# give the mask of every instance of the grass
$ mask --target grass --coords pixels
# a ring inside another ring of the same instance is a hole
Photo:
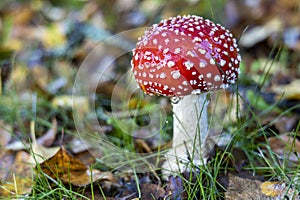
[[[246,100],[242,100],[246,109],[242,114],[239,107],[236,114],[238,118],[234,123],[225,126],[224,132],[230,132],[232,136],[230,143],[222,150],[218,149],[208,165],[198,166],[192,166],[193,170],[200,172],[196,174],[179,175],[182,179],[184,187],[184,191],[189,199],[196,199],[200,198],[207,199],[223,199],[224,195],[225,187],[219,182],[219,178],[225,176],[226,173],[236,171],[234,161],[237,159],[234,154],[234,148],[240,148],[247,157],[247,165],[241,167],[243,171],[251,172],[253,175],[262,176],[267,180],[276,180],[283,181],[292,186],[299,189],[300,185],[297,181],[300,167],[290,162],[287,157],[280,157],[271,149],[267,139],[271,135],[277,135],[270,127],[279,118],[290,114],[294,109],[299,108],[299,105],[284,111],[268,124],[261,124],[261,118],[270,114],[274,109],[278,103],[277,102],[266,111],[257,112],[253,105],[247,105]],[[36,176],[34,180],[33,190],[30,196],[25,197],[29,199],[64,199],[62,198],[75,199],[81,196],[84,200],[86,198],[72,187],[69,187],[63,184],[58,180],[54,180],[49,177],[40,176]],[[24,118],[29,120],[33,114],[25,115],[21,113],[30,113],[30,106],[26,108],[21,105],[16,96],[12,95],[13,100],[18,103],[13,103],[9,110],[4,101],[8,102],[3,98],[1,98],[2,102],[0,108],[6,115],[5,121],[9,123],[18,123],[23,124]],[[47,124],[47,120],[42,118],[40,113],[36,113],[36,118],[41,128],[43,123]],[[132,150],[132,145],[131,140],[123,140],[122,146],[129,146]],[[298,123],[297,129],[290,134],[296,139],[300,127],[300,123]],[[241,99],[244,98],[237,92],[233,98]],[[133,173],[135,181],[137,184],[139,180],[136,173]],[[263,138],[263,142],[258,142],[258,138]],[[62,110],[62,115],[67,115]],[[45,109],[44,108],[42,103],[40,108]],[[232,108],[238,105],[231,105]],[[141,191],[138,189],[140,197]],[[23,198],[21,195],[17,198]],[[51,108],[54,113],[55,109]],[[257,94],[256,98],[260,98]],[[24,112],[19,111],[24,109]],[[293,155],[293,152],[288,153]]]

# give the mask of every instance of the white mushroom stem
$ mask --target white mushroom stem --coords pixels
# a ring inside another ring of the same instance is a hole
[[[166,160],[162,167],[165,174],[175,173],[182,172],[189,169],[191,162],[195,165],[205,164],[207,159],[205,155],[207,151],[204,147],[208,136],[208,119],[207,108],[208,104],[207,93],[203,93],[199,95],[189,95],[184,97],[177,103],[173,105],[173,139],[172,148],[167,152],[165,156]]]

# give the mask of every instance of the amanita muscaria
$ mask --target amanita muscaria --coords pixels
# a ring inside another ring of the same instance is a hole
[[[211,21],[195,15],[189,16],[179,16],[170,18],[166,20],[162,20],[159,24],[155,24],[140,37],[133,52],[133,57],[131,62],[133,74],[139,86],[146,94],[153,95],[161,95],[169,97],[178,97],[182,99],[177,103],[173,103],[173,141],[172,148],[166,155],[166,161],[163,166],[164,170],[179,171],[183,171],[186,165],[184,163],[192,162],[195,164],[204,164],[206,161],[206,157],[201,150],[207,139],[208,133],[207,104],[208,106],[207,92],[221,89],[225,89],[235,82],[238,77],[241,58],[236,41],[231,32],[222,26]]]

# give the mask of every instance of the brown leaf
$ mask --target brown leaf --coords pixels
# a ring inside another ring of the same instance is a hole
[[[80,171],[71,171],[67,173],[61,174],[59,178],[61,179],[63,183],[70,183],[74,185],[75,186],[86,186],[94,182],[99,181],[103,181],[111,179],[113,176],[110,172],[101,172],[100,170],[94,169],[86,169],[88,170]]]
[[[297,193],[293,186],[287,186],[289,185],[283,182],[265,182],[261,183],[260,181],[251,179],[243,178],[230,174],[229,175],[229,186],[226,193],[226,200],[242,200],[255,199],[270,200],[285,199],[286,196],[288,200],[289,199],[297,200]]]
[[[293,137],[286,134],[283,134],[276,137],[272,137],[268,139],[269,145],[270,143],[270,147],[275,153],[279,154],[282,158],[290,159],[289,160],[294,162],[299,163],[300,153],[300,141]]]
[[[278,114],[274,113],[270,113],[270,114],[262,119],[261,120],[261,124],[270,126],[274,126],[275,130],[273,131],[277,132],[278,130],[278,134],[283,134],[289,132],[293,130],[295,126],[298,121],[298,116],[296,115],[284,116],[278,117]]]
[[[98,170],[94,169],[90,169],[85,165],[77,158],[73,156],[62,146],[57,153],[52,157],[44,162],[40,164],[42,171],[54,179],[59,178],[61,179],[63,183],[70,183],[76,186],[84,186],[88,185],[92,182],[103,180],[112,180],[112,175],[109,173],[104,173]]]
[[[247,155],[245,153],[242,149],[238,148],[233,148],[232,151],[232,157],[229,157],[230,161],[231,161],[232,165],[235,169],[237,172],[241,172],[243,167],[247,163],[248,163]]]
[[[27,162],[30,156],[26,151],[20,151],[16,152],[4,150],[5,149],[0,149],[0,181],[1,179],[0,196],[2,197],[6,197],[23,194],[27,194],[31,192],[32,187],[33,179],[32,181],[33,174],[32,165]]]
[[[263,195],[260,191],[260,190],[259,186],[261,182],[256,180],[249,179],[243,178],[230,174],[229,175],[229,185],[227,191],[225,195],[226,196],[226,200],[237,200],[237,199],[241,200],[258,199],[262,199]]]
[[[91,165],[95,163],[96,161],[95,157],[93,156],[89,150],[84,150],[86,151],[82,151],[78,153],[74,153],[73,151],[74,156],[78,158],[86,165]]]
[[[42,163],[40,165],[44,173],[45,173],[53,178],[55,178],[57,174],[64,174],[64,173],[68,174],[68,172],[73,171],[83,171],[87,170],[87,166],[86,166],[78,159],[74,157],[69,153],[68,153],[64,147],[61,147],[55,155]]]
[[[141,188],[142,198],[140,199],[147,200],[158,199],[162,198],[166,196],[166,193],[164,189],[158,185],[149,183],[144,183],[146,184],[141,184]]]

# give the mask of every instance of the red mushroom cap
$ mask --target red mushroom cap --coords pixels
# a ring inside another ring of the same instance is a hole
[[[191,94],[197,94],[208,91],[227,88],[230,84],[235,83],[239,73],[239,65],[241,60],[236,40],[229,31],[219,24],[216,24],[209,20],[205,20],[201,17],[192,15],[194,16],[179,16],[170,18],[152,26],[138,41],[136,47],[133,51],[133,57],[131,63],[134,76],[139,86],[145,93],[168,96],[183,96]]]

